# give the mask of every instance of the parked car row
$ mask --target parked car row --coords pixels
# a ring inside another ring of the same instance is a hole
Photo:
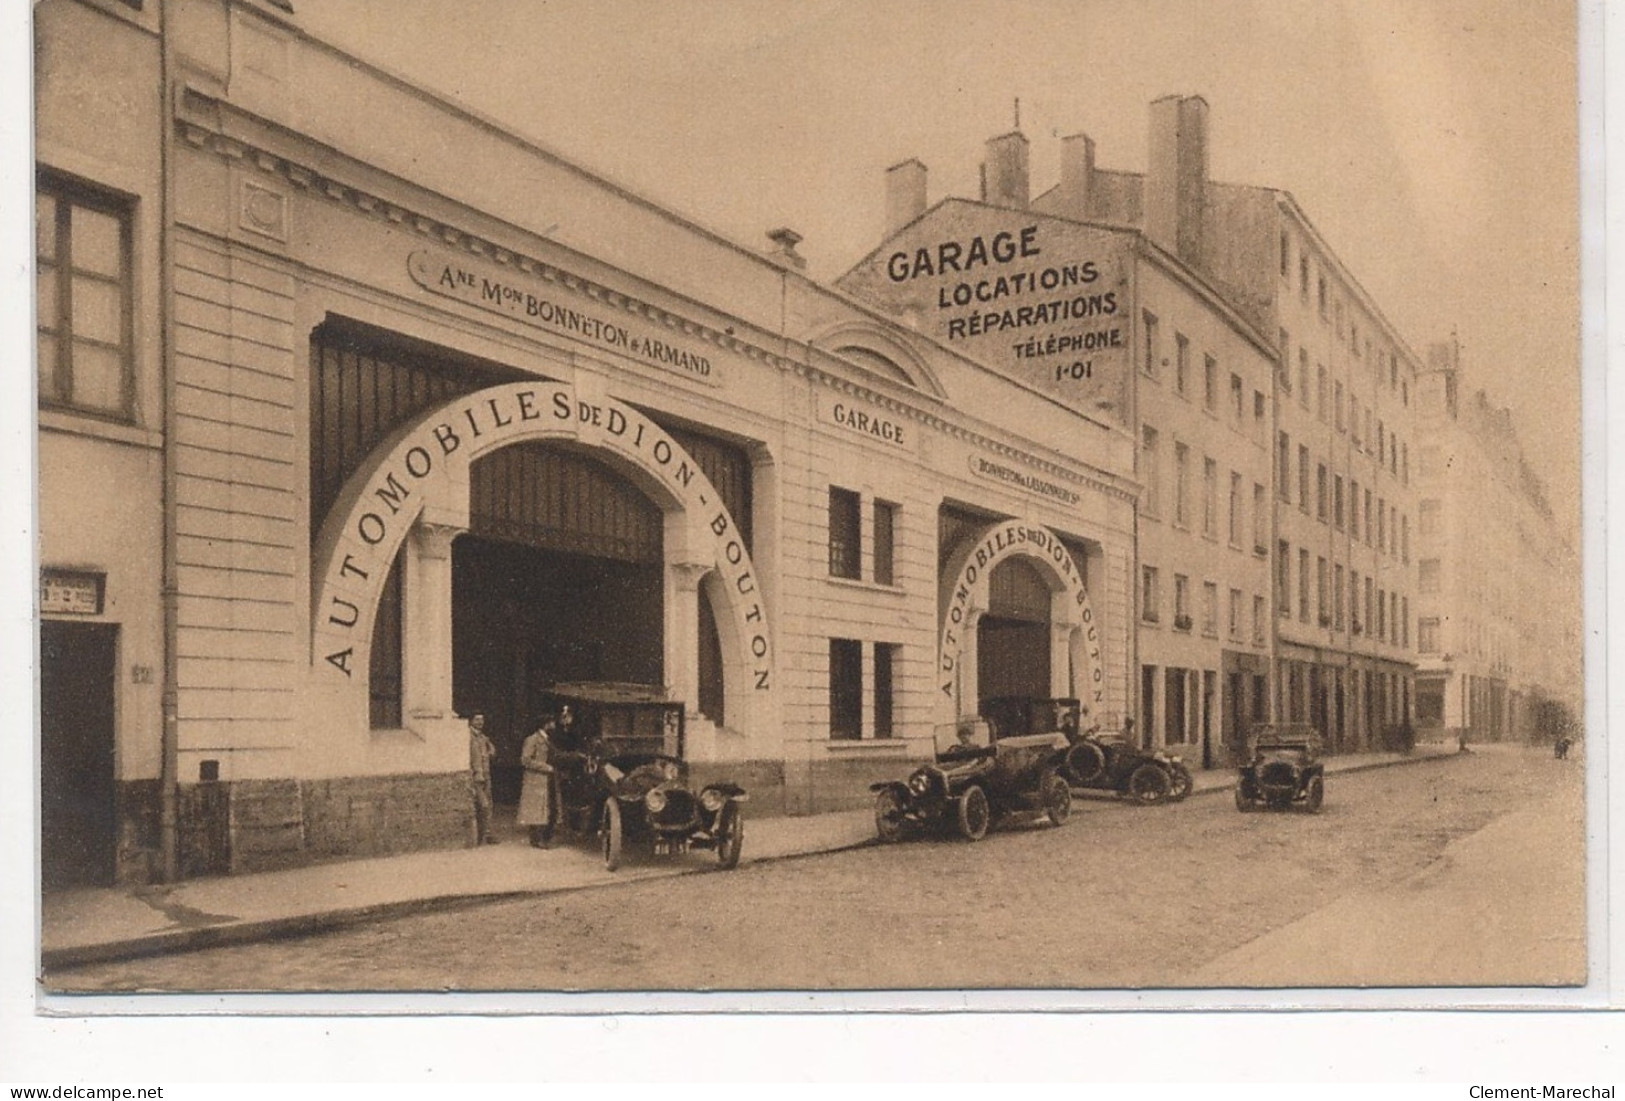
[[[934,760],[916,768],[904,779],[874,784],[876,832],[882,841],[894,842],[916,832],[948,832],[976,842],[1003,819],[1041,819],[1060,827],[1070,816],[1073,789],[1110,791],[1140,806],[1182,800],[1192,791],[1192,775],[1179,756],[1135,745],[1131,731],[1081,730],[1078,700],[1008,697],[988,701],[980,718],[940,729]],[[571,766],[559,769],[559,820],[575,836],[597,840],[607,869],[616,871],[629,844],[658,856],[710,849],[725,870],[737,867],[743,847],[745,789],[730,781],[714,781],[694,790],[684,752],[684,706],[651,686],[599,682],[557,685],[543,702],[553,714],[568,708],[576,718],[570,746],[561,747]],[[1234,791],[1237,809],[1320,809],[1324,798],[1324,771],[1314,728],[1301,723],[1257,727]]]

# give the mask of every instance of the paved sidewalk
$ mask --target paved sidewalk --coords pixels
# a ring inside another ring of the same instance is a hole
[[[566,843],[545,851],[530,848],[515,830],[505,844],[337,862],[268,873],[199,879],[163,886],[82,889],[46,893],[41,904],[41,965],[49,968],[287,936],[418,911],[675,876],[717,871],[712,854],[699,852],[671,859],[633,859],[616,873],[606,872],[595,850]],[[866,809],[810,816],[748,819],[742,865],[855,847],[874,841],[873,813]],[[1452,756],[1455,745],[1418,746],[1413,755],[1383,754],[1346,755],[1326,759],[1329,773]],[[1194,794],[1229,791],[1234,781],[1230,769],[1195,773]],[[1082,793],[1073,805],[1080,813],[1103,812],[1124,805],[1104,793]]]

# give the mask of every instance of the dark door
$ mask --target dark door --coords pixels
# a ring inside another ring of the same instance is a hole
[[[114,685],[116,626],[45,621],[41,626],[41,812],[42,878],[44,887],[112,884],[116,835],[114,771]]]

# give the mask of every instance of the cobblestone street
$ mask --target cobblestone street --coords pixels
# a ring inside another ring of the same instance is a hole
[[[1413,894],[1435,878],[1447,846],[1504,818],[1509,867],[1535,867],[1542,882],[1512,881],[1492,861],[1461,865],[1477,878],[1451,888],[1481,915],[1509,896],[1539,900],[1551,918],[1542,936],[1563,948],[1536,981],[1583,979],[1581,764],[1510,748],[1332,777],[1322,814],[1237,814],[1228,795],[1204,795],[1170,807],[1142,808],[1090,800],[1063,829],[1013,826],[976,845],[935,839],[744,867],[738,871],[585,890],[404,918],[326,935],[80,968],[50,975],[51,985],[70,990],[507,990],[987,987],[1101,987],[1247,984],[1246,945],[1281,930],[1310,930],[1281,940],[1305,967],[1343,944],[1341,926],[1298,922],[1324,912],[1387,936],[1377,918],[1347,906],[1414,880]],[[1518,950],[1475,960],[1485,973],[1438,972],[1437,941],[1454,939],[1452,917],[1420,899],[1418,926],[1373,949],[1398,964],[1419,953],[1410,981],[1526,982]],[[1561,840],[1556,857],[1514,861],[1527,818]],[[1259,983],[1292,983],[1292,962],[1276,959]]]

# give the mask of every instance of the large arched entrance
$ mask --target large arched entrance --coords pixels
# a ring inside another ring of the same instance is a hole
[[[771,733],[774,672],[767,615],[749,553],[721,496],[686,450],[640,411],[565,383],[500,384],[444,403],[393,432],[347,482],[318,534],[313,561],[311,724],[374,737],[331,738],[312,748],[329,768],[457,767],[467,748],[456,714],[483,710],[503,742],[524,737],[541,688],[565,679],[612,679],[664,685],[691,713],[689,755],[697,760],[746,757],[771,751],[750,741]],[[398,631],[400,658],[393,679],[374,644]],[[380,706],[378,682],[399,695],[396,707]],[[702,665],[715,668],[702,694]],[[733,734],[716,728],[725,711]]]
[[[1104,671],[1100,654],[1100,633],[1079,566],[1062,540],[1048,528],[1030,521],[1014,520],[990,524],[963,537],[949,557],[942,578],[937,724],[950,724],[983,712],[989,700],[1010,696],[1078,698],[1085,717],[1097,713],[1104,705]]]

